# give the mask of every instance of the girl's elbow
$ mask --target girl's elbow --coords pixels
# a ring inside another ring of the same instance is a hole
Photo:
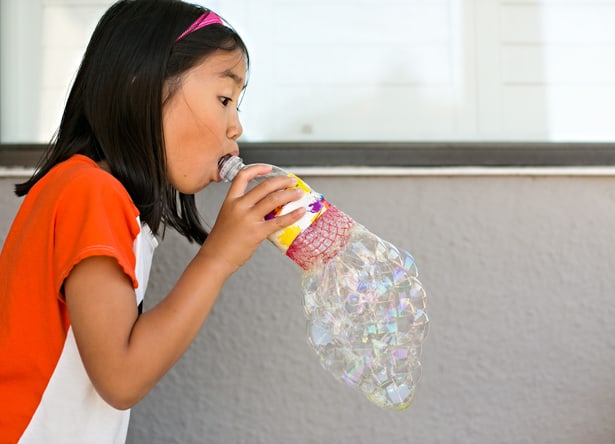
[[[112,407],[118,410],[126,410],[132,408],[142,400],[146,393],[133,388],[124,387],[120,384],[119,385],[113,386],[102,387],[95,385],[96,390],[103,400]]]
[[[130,397],[122,396],[116,396],[112,398],[108,397],[107,399],[103,398],[109,405],[118,410],[127,410],[133,407],[139,402],[141,398]]]

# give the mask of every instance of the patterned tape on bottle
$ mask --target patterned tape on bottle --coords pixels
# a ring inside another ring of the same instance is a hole
[[[307,210],[304,216],[296,222],[272,234],[269,238],[284,254],[297,236],[307,228],[329,208],[329,203],[325,200],[323,195],[315,192],[304,182],[292,173],[288,175],[298,180],[295,188],[301,189],[304,193],[300,199],[278,208],[266,216],[267,220],[282,215],[286,214],[298,208],[304,207]]]

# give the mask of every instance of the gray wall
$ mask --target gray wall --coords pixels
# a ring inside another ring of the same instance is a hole
[[[615,443],[615,394],[613,380],[615,361],[615,260],[614,255],[615,177],[371,177],[303,177],[338,207],[382,237],[411,251],[417,260],[422,281],[428,291],[431,328],[423,349],[423,376],[414,402],[406,412],[383,411],[323,371],[306,343],[298,268],[268,244],[263,245],[249,264],[230,279],[199,336],[187,354],[133,412],[128,443],[384,443],[582,443]],[[147,300],[149,307],[162,299],[196,249],[169,232],[156,254]],[[19,201],[11,196],[12,178],[0,180],[0,242],[4,237]],[[198,196],[211,220],[226,188],[218,184]]]

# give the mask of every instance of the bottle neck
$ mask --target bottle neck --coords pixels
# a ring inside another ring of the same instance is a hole
[[[246,166],[241,158],[237,156],[226,156],[221,159],[218,166],[221,179],[226,182],[231,182],[239,172]]]

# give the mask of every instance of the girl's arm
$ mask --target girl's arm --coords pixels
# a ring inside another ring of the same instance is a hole
[[[252,166],[239,173],[230,188],[211,233],[169,294],[155,307],[140,316],[137,312],[134,291],[130,280],[114,258],[101,256],[92,257],[84,260],[74,267],[64,284],[65,296],[73,330],[83,363],[93,384],[103,399],[116,408],[126,410],[141,400],[182,355],[196,336],[228,277],[248,260],[262,241],[277,230],[298,220],[304,213],[303,208],[267,221],[263,217],[276,208],[300,197],[301,191],[286,189],[294,185],[294,178],[278,177],[265,181],[245,194],[248,181],[257,175],[267,173],[270,166]]]

